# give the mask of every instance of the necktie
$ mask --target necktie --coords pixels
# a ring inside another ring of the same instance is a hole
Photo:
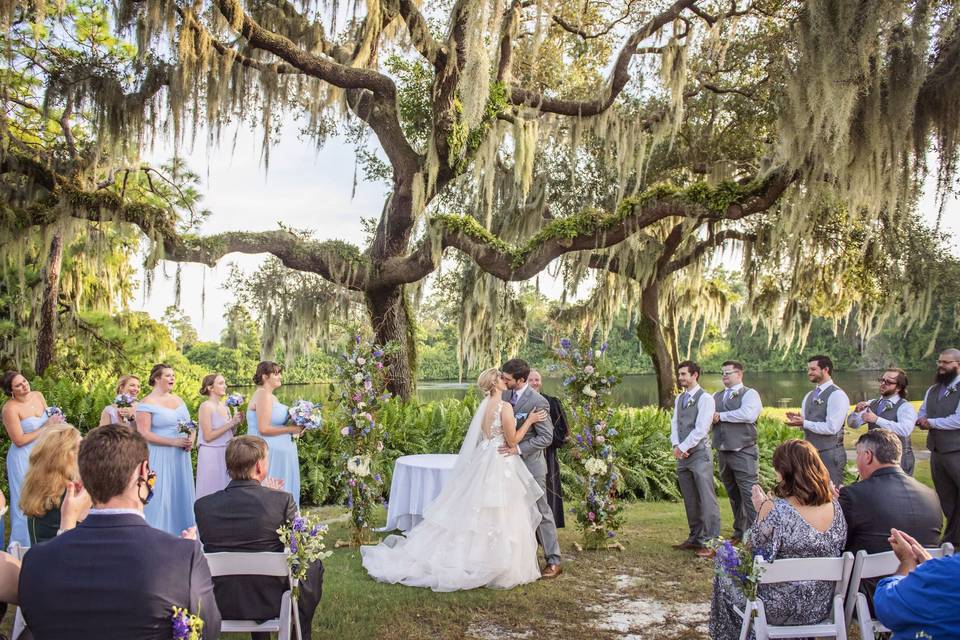
[[[727,388],[725,392],[724,399],[724,403],[730,402],[729,401],[732,395],[733,390],[731,388]]]
[[[689,398],[689,394],[687,392],[683,392],[681,395],[681,407],[686,407]]]
[[[510,401],[509,399],[511,406],[515,406],[517,402],[519,397],[518,393],[515,390],[511,392]]]
[[[818,385],[815,390],[814,395],[814,400],[820,399],[819,398],[821,393],[821,389]]]
[[[945,385],[941,385],[939,390],[938,399],[942,399],[946,396],[948,389],[949,388]]]

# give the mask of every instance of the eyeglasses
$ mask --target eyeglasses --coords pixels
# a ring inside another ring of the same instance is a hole
[[[721,376],[726,377],[734,374],[738,371],[736,370],[721,370]]]
[[[956,363],[959,361],[955,360],[945,360],[939,359],[935,362],[939,365],[943,365],[947,364]]]
[[[897,380],[885,379],[887,378],[882,377],[877,380],[880,384],[896,385],[897,384]]]

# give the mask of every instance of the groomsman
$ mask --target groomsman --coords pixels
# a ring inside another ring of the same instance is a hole
[[[947,520],[943,535],[943,542],[949,542],[960,547],[960,349],[947,349],[941,353],[937,361],[936,384],[928,389],[919,411],[917,426],[924,430],[929,430],[926,447],[931,451],[931,470],[935,488]]]
[[[743,385],[743,366],[741,362],[729,360],[722,364],[721,373],[725,389],[713,395],[717,410],[713,415],[713,446],[717,451],[719,473],[729,498],[734,518],[733,542],[739,542],[757,517],[751,496],[752,487],[758,483],[757,421],[762,410],[762,404],[758,392]]]
[[[800,413],[787,412],[787,424],[796,427],[802,427],[805,439],[815,446],[836,488],[842,487],[846,462],[846,454],[843,444],[843,428],[850,404],[847,394],[832,381],[833,364],[831,359],[824,355],[815,355],[808,360],[808,378],[815,386],[814,390],[806,394],[802,403]]]
[[[678,382],[684,390],[675,401],[675,410],[671,419],[671,442],[677,463],[677,474],[689,527],[689,537],[683,542],[672,547],[676,549],[695,549],[698,556],[708,558],[714,554],[705,544],[720,534],[720,514],[714,488],[712,456],[708,441],[708,433],[715,410],[714,398],[699,386],[700,368],[694,361],[683,361],[678,366]]]
[[[528,380],[529,386],[543,396],[549,403],[551,420],[553,424],[553,441],[544,451],[544,457],[547,465],[546,484],[546,495],[554,518],[557,529],[565,527],[565,518],[562,500],[563,496],[557,450],[563,447],[568,434],[568,426],[560,399],[541,392],[542,384],[542,377],[538,370],[531,369]]]
[[[878,380],[880,397],[873,400],[859,402],[847,419],[847,426],[856,429],[867,423],[868,430],[883,428],[895,433],[901,442],[902,452],[900,464],[905,473],[912,476],[915,464],[915,458],[910,439],[917,419],[917,412],[907,398],[908,379],[905,372],[897,367],[886,370]]]

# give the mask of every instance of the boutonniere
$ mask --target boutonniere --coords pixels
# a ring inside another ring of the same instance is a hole
[[[690,396],[687,401],[685,405],[685,408],[689,408],[693,405],[695,401],[693,396]]]
[[[515,415],[515,419],[517,423],[521,423],[527,418],[528,414],[527,412],[520,412]]]
[[[822,405],[824,404],[824,400],[821,398],[816,398],[812,401],[816,405]]]
[[[948,386],[946,391],[944,396],[948,396],[957,391],[957,386],[955,385],[950,385],[951,386]]]
[[[737,390],[732,390],[729,396],[730,399],[733,399],[739,396],[739,391]]]

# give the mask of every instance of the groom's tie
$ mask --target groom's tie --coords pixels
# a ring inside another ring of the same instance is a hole
[[[515,407],[519,397],[518,393],[514,390],[511,393],[509,401],[511,405]]]

